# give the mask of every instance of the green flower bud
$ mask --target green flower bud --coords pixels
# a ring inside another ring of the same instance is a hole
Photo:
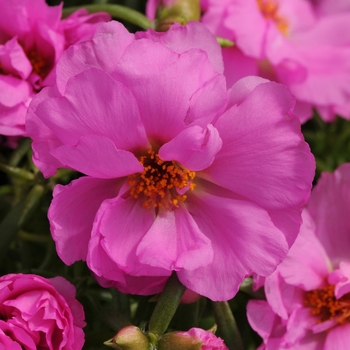
[[[148,339],[146,335],[137,327],[133,325],[122,328],[113,338],[103,343],[106,345],[118,350],[150,350],[150,344]]]
[[[160,4],[157,10],[156,19],[156,30],[163,32],[168,30],[173,23],[177,22],[183,25],[190,21],[194,20],[199,21],[201,13],[200,8],[200,0],[175,0],[166,6],[163,2]]]

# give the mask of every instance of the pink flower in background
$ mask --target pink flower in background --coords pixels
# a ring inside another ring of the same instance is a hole
[[[264,342],[259,349],[303,349],[344,350],[348,349],[350,342],[350,258],[349,254],[350,240],[350,223],[349,219],[350,201],[350,164],[346,163],[340,166],[333,174],[323,173],[312,193],[308,206],[303,215],[303,222],[300,233],[285,260],[272,275],[265,279],[265,290],[267,301],[257,300],[251,300],[248,305],[248,318],[252,327],[260,334]]]
[[[68,167],[86,175],[65,186],[56,186],[49,212],[52,233],[59,256],[68,265],[78,260],[85,260],[103,286],[115,286],[124,293],[149,294],[160,292],[167,279],[174,270],[183,284],[192,291],[215,300],[227,300],[235,295],[243,278],[255,272],[264,276],[269,275],[284,258],[300,227],[302,209],[308,199],[315,168],[314,159],[301,134],[299,120],[292,115],[294,100],[285,87],[257,77],[246,78],[227,90],[219,44],[203,25],[193,22],[185,26],[175,25],[166,33],[149,32],[132,35],[117,21],[100,26],[93,40],[70,47],[58,61],[56,86],[41,91],[32,102],[27,119],[28,133],[33,140],[34,161],[46,177],[53,175],[58,167]]]
[[[350,7],[348,1],[317,1],[293,0],[286,1],[276,0],[202,0],[203,12],[202,22],[216,35],[225,37],[235,42],[235,47],[223,49],[223,53],[225,65],[225,74],[230,84],[247,75],[257,75],[286,84],[297,99],[295,114],[304,122],[312,116],[312,107],[316,107],[324,120],[332,121],[337,113],[342,115],[345,119],[350,119],[350,79],[346,79],[350,74]]]
[[[45,0],[0,0],[0,127],[0,134],[10,136],[25,134],[25,117],[28,106],[33,96],[45,86],[50,85],[54,80],[52,75],[55,64],[65,48],[74,43],[91,38],[98,22],[110,20],[110,15],[103,13],[90,15],[84,10],[80,10],[61,21],[62,5],[51,7],[46,4]]]
[[[36,275],[16,274],[10,274],[0,277],[0,345],[1,349],[26,350],[46,349],[59,350],[81,350],[84,343],[84,334],[81,328],[85,326],[83,306],[75,299],[75,287],[62,277],[56,277],[49,280]]]

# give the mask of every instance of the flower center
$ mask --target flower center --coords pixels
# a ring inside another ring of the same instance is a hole
[[[334,293],[334,285],[329,285],[322,288],[306,292],[304,301],[306,306],[311,308],[311,314],[319,317],[318,322],[320,323],[329,320],[334,320],[339,323],[343,324],[350,321],[350,293],[346,294],[340,298],[336,300]]]
[[[175,161],[162,161],[159,157],[153,150],[148,150],[147,155],[141,156],[140,158],[140,162],[144,167],[144,171],[140,173],[129,175],[130,194],[135,198],[139,198],[141,195],[144,199],[143,206],[150,208],[158,208],[162,207],[168,210],[169,209],[177,206],[180,201],[184,202],[187,197],[184,193],[188,190],[193,190],[196,185],[193,183],[196,173],[182,167]]]
[[[50,69],[49,64],[45,58],[44,58],[40,55],[34,47],[26,52],[27,57],[31,63],[34,72],[42,78],[42,79],[46,77],[49,72]]]
[[[274,21],[277,27],[283,35],[287,36],[288,27],[288,23],[286,19],[282,17],[278,14],[278,5],[273,2],[273,0],[257,0],[258,6],[265,19],[270,20],[270,19]]]

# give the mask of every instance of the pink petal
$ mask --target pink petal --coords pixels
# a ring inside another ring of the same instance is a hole
[[[59,147],[51,151],[51,154],[57,159],[66,167],[76,170],[90,176],[97,178],[116,178],[143,171],[143,167],[135,156],[130,152],[117,149],[111,140],[106,137],[92,135],[90,136],[82,136],[77,145],[73,146],[65,145]]]
[[[51,150],[56,148],[62,145],[61,141],[57,138],[53,132],[39,117],[36,112],[36,109],[39,104],[50,97],[57,97],[57,89],[53,87],[45,88],[39,93],[35,97],[32,101],[28,109],[26,121],[26,129],[28,134],[33,140],[32,146],[33,150],[33,162],[41,171],[45,177],[53,176],[58,168],[64,166],[56,158],[51,155]]]
[[[185,25],[181,25],[178,23],[173,24],[168,31],[162,33],[151,30],[136,33],[136,37],[137,39],[146,37],[152,40],[160,42],[173,51],[180,54],[189,50],[196,48],[206,52],[209,60],[216,72],[223,73],[224,70],[221,52],[221,48],[213,34],[202,24],[195,21],[191,21]]]
[[[74,318],[74,325],[82,328],[86,326],[84,311],[83,306],[76,299],[76,291],[75,286],[68,281],[64,278],[60,276],[57,276],[49,279],[50,283],[54,286],[55,290],[63,297],[69,306],[69,308]]]
[[[321,288],[324,284],[324,280],[329,273],[330,263],[326,253],[323,247],[315,235],[315,225],[307,210],[304,210],[303,217],[303,223],[300,229],[300,232],[294,244],[288,253],[287,257],[279,267],[278,269],[287,283],[305,290],[309,290]],[[299,272],[303,270],[303,274]]]
[[[106,198],[110,198],[116,196],[122,183],[115,180],[103,180],[86,177],[82,177],[66,186],[57,185],[54,190],[53,197],[48,213],[51,227],[51,232],[56,244],[57,251],[61,259],[68,265],[78,260],[86,260],[87,252],[92,229],[92,225],[97,211],[101,204]]]
[[[239,106],[234,106],[221,117],[215,125],[218,130],[223,141],[223,146],[210,167],[205,170],[205,176],[209,177],[212,181],[257,203],[265,208],[278,209],[289,208],[295,206],[301,207],[305,205],[309,197],[315,166],[315,162],[308,145],[304,141],[300,129],[299,121],[290,114],[293,106],[293,98],[285,87],[275,83],[263,83],[256,87]]]
[[[229,95],[226,86],[226,81],[224,75],[216,75],[213,79],[204,84],[203,87],[198,90],[191,96],[189,109],[185,119],[185,124],[190,124],[194,122],[203,127],[210,123],[214,123],[218,117],[222,115],[226,108]]]
[[[135,100],[129,90],[124,86],[99,69],[91,68],[70,79],[67,85],[64,97],[45,100],[36,108],[36,113],[54,132],[62,142],[71,145],[75,145],[78,141],[80,136],[98,135],[107,137],[114,142],[117,148],[128,150],[134,150],[141,147],[146,147],[148,143],[140,118],[138,108]],[[80,88],[84,85],[84,89]]]
[[[224,74],[226,78],[227,82],[227,86],[230,87],[234,84],[239,80],[245,77],[258,75],[258,62],[256,59],[249,57],[245,55],[235,46],[227,48],[223,48],[222,51],[224,62]]]
[[[193,270],[211,264],[213,257],[213,252],[210,241],[200,230],[185,208],[181,207],[175,210],[159,213],[151,227],[138,245],[136,253],[139,258],[141,263],[170,270],[178,271],[182,269]]]
[[[21,46],[19,45],[17,36],[15,37],[5,43],[5,45],[0,45],[0,61],[2,69],[6,74],[10,74],[15,76],[19,76],[22,79],[27,79],[32,71],[32,66],[27,57]]]
[[[272,332],[275,325],[278,320],[278,316],[274,313],[270,306],[266,301],[262,300],[250,300],[247,305],[247,315],[250,326],[262,337],[265,343],[270,337]]]
[[[330,330],[329,330],[324,346],[323,350],[347,350],[349,349],[350,339],[350,324],[346,324],[342,325],[338,325]]]
[[[338,168],[334,173],[323,173],[314,188],[308,206],[308,210],[316,224],[316,234],[327,253],[333,265],[337,267],[340,261],[349,261],[350,231],[350,222],[348,218],[350,205],[350,164],[345,163]]]
[[[267,22],[258,8],[257,2],[254,0],[236,0],[235,2],[231,2],[227,10],[228,14],[225,19],[224,25],[234,33],[234,39],[240,49],[248,56],[263,60],[265,58],[263,53],[265,36],[268,26],[268,22]],[[254,23],[254,32],[252,36],[252,23]]]
[[[188,288],[213,300],[228,300],[235,295],[243,278],[254,273],[264,276],[269,275],[287,254],[287,245],[284,235],[273,225],[269,216],[262,208],[250,202],[229,198],[230,192],[222,190],[222,196],[217,188],[208,188],[213,194],[196,191],[187,198],[186,203],[189,211],[200,229],[211,241],[214,252],[214,258],[211,264],[193,271],[179,271],[178,275],[181,282]]]
[[[274,311],[278,315],[284,320],[288,320],[289,315],[294,309],[299,308],[303,306],[304,291],[288,284],[284,281],[279,272],[279,265],[277,270],[265,279],[265,292],[267,300]]]
[[[335,284],[336,284],[335,289],[335,295],[337,299],[338,299],[345,295],[346,294],[350,293],[350,262],[346,261],[341,261],[339,264],[339,270],[337,271],[341,272],[342,276]],[[338,270],[333,271],[334,272]]]
[[[98,27],[92,40],[76,45],[72,46],[63,52],[56,67],[57,75],[57,85],[59,90],[63,95],[68,79],[74,76],[89,68],[100,68],[108,73],[112,72],[115,68],[126,47],[134,40],[134,35],[129,33],[123,25],[116,21],[110,21],[112,22],[102,24]],[[107,57],[114,58],[112,59],[104,59]],[[118,45],[114,45],[117,40]]]
[[[94,239],[90,244],[90,250],[88,262],[94,272],[103,277],[114,281],[113,272],[117,266],[122,273],[136,276],[167,276],[171,273],[164,269],[143,264],[140,261],[137,255],[137,247],[154,221],[154,211],[143,206],[141,201],[129,196],[127,199],[123,199],[125,190],[121,190],[120,196],[112,200],[106,201],[102,204],[100,209],[96,217],[92,238]],[[100,250],[100,256],[106,255],[104,260],[99,261],[91,249],[93,245],[95,251]],[[159,247],[157,242],[153,242],[155,246]],[[99,248],[95,248],[98,243]]]
[[[33,94],[31,86],[27,82],[15,77],[8,75],[0,75],[0,92],[1,90],[0,99],[0,105],[7,107],[13,107],[23,102],[25,103],[29,102],[29,99]]]
[[[193,49],[179,55],[159,43],[150,41],[146,39],[141,39],[132,43],[126,50],[113,77],[129,88],[136,99],[139,107],[141,118],[149,138],[161,143],[169,141],[185,128],[184,121],[188,111],[192,95],[206,83],[211,80],[217,75],[209,61],[206,52],[197,49]],[[138,54],[143,51],[143,55]]]
[[[222,142],[218,132],[212,125],[208,125],[205,129],[198,126],[189,127],[181,132],[173,139],[169,142],[163,145],[158,152],[161,159],[169,161],[174,160],[178,162],[184,167],[193,171],[203,170],[212,164],[217,153],[221,148]]]

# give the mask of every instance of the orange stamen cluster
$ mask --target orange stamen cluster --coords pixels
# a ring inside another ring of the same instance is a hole
[[[260,10],[264,17],[268,20],[270,20],[270,19],[274,21],[277,27],[283,35],[287,35],[288,27],[288,23],[286,19],[282,17],[278,14],[278,5],[276,4],[271,0],[257,0],[258,5]]]
[[[139,198],[141,195],[144,199],[143,206],[150,208],[158,208],[162,207],[167,210],[173,207],[176,207],[180,201],[184,202],[187,197],[185,194],[179,194],[178,190],[186,188],[193,190],[195,186],[193,180],[196,176],[195,172],[190,171],[182,167],[176,161],[162,161],[159,157],[153,150],[148,150],[147,155],[141,156],[140,159],[140,163],[144,166],[144,170],[142,173],[134,174],[129,176],[130,194],[135,198]]]
[[[346,294],[340,298],[336,300],[334,293],[334,285],[329,285],[322,288],[306,292],[304,302],[307,307],[311,308],[311,314],[319,317],[318,322],[323,322],[329,320],[334,320],[338,323],[343,324],[350,321],[350,293]]]
[[[50,68],[48,63],[46,59],[39,55],[36,49],[34,48],[33,48],[26,52],[27,56],[27,57],[31,63],[34,72],[40,76],[41,78],[45,78],[49,72]]]

